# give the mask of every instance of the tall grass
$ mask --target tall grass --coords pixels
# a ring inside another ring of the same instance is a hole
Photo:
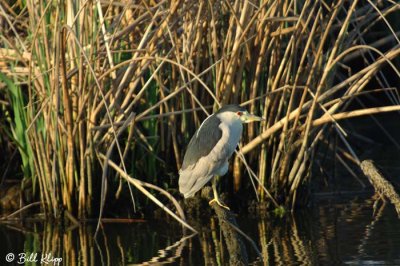
[[[1,80],[5,84],[12,76],[14,87],[23,93],[16,101],[25,118],[22,129],[26,137],[26,148],[32,151],[29,159],[33,161],[33,170],[24,176],[37,181],[43,208],[50,216],[57,217],[62,209],[81,218],[93,215],[95,203],[116,190],[118,179],[107,171],[107,161],[104,156],[117,162],[136,178],[168,188],[176,185],[177,171],[181,167],[183,153],[191,135],[205,117],[223,103],[246,103],[249,111],[267,117],[266,123],[248,125],[241,147],[241,154],[251,153],[246,159],[238,152],[233,171],[235,187],[248,187],[247,179],[243,181],[246,172],[256,179],[254,186],[260,200],[288,206],[295,206],[298,188],[309,180],[315,148],[327,138],[328,129],[332,127],[345,139],[339,120],[365,114],[360,110],[351,113],[345,112],[350,104],[363,94],[370,81],[375,80],[395,105],[368,110],[374,112],[399,110],[398,97],[390,87],[382,67],[389,65],[397,77],[400,72],[391,61],[400,55],[399,40],[391,25],[391,16],[398,13],[399,4],[351,1],[259,1],[178,1],[153,2],[93,1],[66,1],[60,5],[50,1],[2,2],[0,12],[2,20],[0,56]],[[375,43],[365,39],[375,32],[381,42]],[[346,61],[350,57],[358,66],[350,71]],[[16,110],[9,127],[17,127]],[[7,96],[10,106],[15,109],[13,99]],[[165,177],[168,172],[174,173],[171,179]]]

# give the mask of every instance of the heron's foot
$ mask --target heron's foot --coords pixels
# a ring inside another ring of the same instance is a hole
[[[228,210],[230,210],[230,208],[222,203],[220,201],[218,198],[216,198],[212,199],[210,202],[209,200],[209,205],[212,205],[212,203],[216,202],[219,206]]]

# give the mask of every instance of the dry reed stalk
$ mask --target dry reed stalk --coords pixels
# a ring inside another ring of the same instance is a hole
[[[125,179],[132,184],[162,209],[170,215],[185,227],[192,231],[192,232],[197,233],[197,231],[186,222],[185,219],[184,213],[178,202],[166,191],[156,186],[139,180],[131,177],[122,169],[118,167],[115,163],[111,161],[104,155],[100,155],[101,159],[108,161],[111,167],[113,167],[121,176],[121,177]],[[165,196],[170,200],[171,200],[180,216],[179,217],[163,204],[155,197],[144,188],[146,187],[157,190]]]

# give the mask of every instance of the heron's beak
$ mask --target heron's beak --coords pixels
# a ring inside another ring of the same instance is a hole
[[[266,121],[266,119],[262,117],[257,116],[249,113],[245,114],[244,115],[244,119],[242,120],[246,123],[249,123],[255,121]]]

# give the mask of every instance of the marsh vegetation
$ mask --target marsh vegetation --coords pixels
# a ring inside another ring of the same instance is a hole
[[[370,145],[369,139],[361,134],[354,134],[343,128],[342,121],[355,117],[400,110],[398,87],[400,79],[399,3],[395,1],[241,1],[237,0],[219,1],[65,1],[61,4],[53,1],[5,1],[0,2],[0,147],[2,154],[0,164],[2,180],[18,180],[18,208],[32,206],[32,212],[56,220],[65,219],[72,224],[98,216],[147,217],[156,207],[149,208],[149,202],[154,202],[183,223],[186,217],[178,201],[177,172],[181,165],[185,148],[195,130],[207,116],[224,104],[240,103],[252,113],[265,117],[267,121],[260,124],[249,124],[245,129],[240,147],[232,160],[228,176],[221,185],[240,209],[247,209],[249,205],[268,210],[291,210],[310,202],[310,183],[316,171],[326,172],[326,157],[336,160],[357,179],[360,151],[359,146]],[[383,128],[378,118],[374,118],[374,124],[398,148],[398,139]]]

